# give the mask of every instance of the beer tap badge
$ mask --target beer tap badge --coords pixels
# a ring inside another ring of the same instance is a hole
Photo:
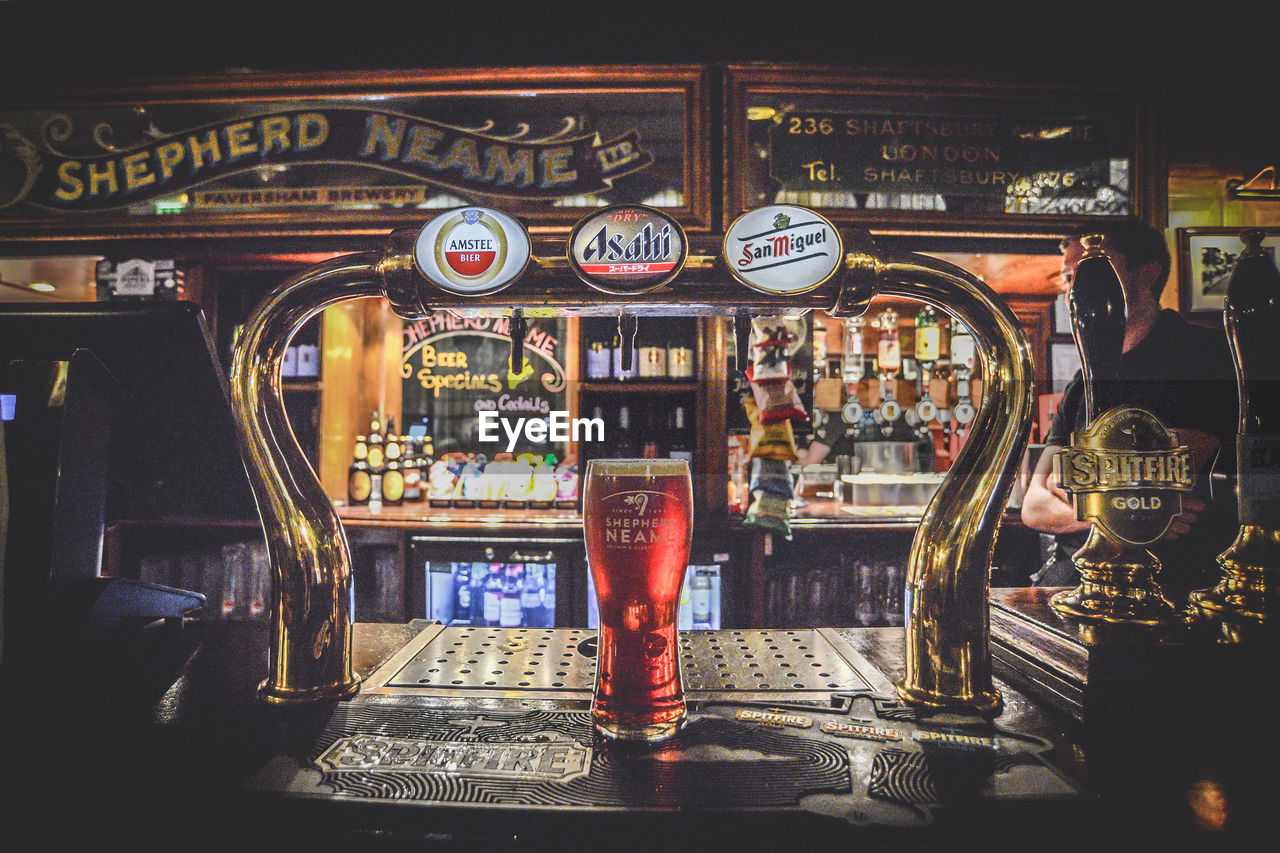
[[[773,294],[798,294],[813,290],[831,278],[839,268],[844,258],[841,236],[831,222],[811,210],[794,206],[776,205],[759,208],[743,214],[732,223],[724,238],[724,257],[731,274],[740,282],[757,291]]]
[[[639,205],[620,205],[603,209],[579,221],[569,237],[568,261],[577,275],[591,287],[609,294],[626,295],[652,291],[668,283],[679,274],[687,258],[688,248],[684,231],[674,219],[655,209]]]
[[[1095,522],[1109,538],[1134,545],[1147,545],[1163,537],[1174,517],[1181,513],[1181,493],[1192,491],[1197,476],[1192,452],[1148,410],[1134,407],[1119,407],[1108,410],[1085,430],[1072,435],[1072,445],[1056,453],[1052,466],[1059,485],[1075,497],[1079,520]]]
[[[418,234],[414,254],[419,271],[435,285],[448,292],[466,296],[479,296],[502,290],[522,275],[531,258],[531,243],[527,230],[517,220],[497,210],[474,207],[465,207],[445,212],[434,218]]]

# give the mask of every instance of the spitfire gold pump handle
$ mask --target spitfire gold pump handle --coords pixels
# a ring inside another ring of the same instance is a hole
[[[281,390],[281,365],[288,341],[306,321],[334,302],[382,293],[378,254],[358,254],[341,257],[305,270],[270,294],[249,317],[235,345],[231,375],[231,395],[240,447],[264,527],[274,575],[269,673],[258,689],[261,699],[274,704],[304,703],[342,698],[358,692],[359,679],[353,672],[350,600],[352,576],[348,544],[337,513],[307,461],[288,422]]]
[[[928,257],[916,255],[882,262],[864,257],[851,259],[850,269],[874,278],[862,292],[913,298],[944,309],[970,329],[981,360],[984,400],[967,442],[928,507],[911,547],[905,597],[906,653],[905,676],[898,686],[899,695],[911,704],[984,715],[998,713],[1003,703],[992,682],[989,617],[989,574],[998,526],[1029,439],[1033,413],[1032,372],[1028,342],[1019,320],[989,287],[962,269]]]
[[[1123,351],[1127,306],[1122,285],[1109,258],[1103,251],[1101,236],[1089,235],[1083,238],[1084,252],[1076,271],[1069,300],[1075,342],[1081,358],[1084,384],[1084,398],[1087,423],[1092,424],[1099,415],[1120,404],[1120,361]]]

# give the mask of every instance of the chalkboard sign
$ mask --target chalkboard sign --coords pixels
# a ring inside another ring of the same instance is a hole
[[[565,319],[530,318],[524,342],[525,366],[519,376],[510,373],[510,319],[505,317],[460,317],[448,312],[439,312],[404,325],[401,362],[403,426],[407,429],[425,423],[427,434],[432,436],[436,455],[458,450],[482,453],[492,460],[498,452],[553,454],[563,459],[568,442],[531,439],[521,422],[551,419],[552,413],[566,410]],[[481,413],[494,425],[484,433],[494,440],[482,441]]]

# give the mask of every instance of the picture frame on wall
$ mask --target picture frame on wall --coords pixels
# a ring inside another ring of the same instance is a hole
[[[1205,227],[1201,228],[1180,228],[1177,232],[1179,289],[1181,310],[1186,313],[1223,311],[1226,287],[1237,259],[1244,249],[1240,236],[1248,227]],[[1280,250],[1280,228],[1264,228],[1266,235],[1261,245],[1274,262]]]
[[[1082,366],[1078,350],[1074,342],[1051,342],[1050,347],[1050,376],[1052,393],[1058,393],[1064,391],[1067,385]]]

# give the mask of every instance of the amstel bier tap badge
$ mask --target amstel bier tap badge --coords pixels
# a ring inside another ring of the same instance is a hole
[[[747,212],[738,217],[729,228],[724,240],[724,257],[731,274],[740,282],[757,291],[773,294],[798,294],[813,290],[831,278],[839,268],[844,258],[841,236],[831,222],[815,212],[797,206],[773,205]]]
[[[684,231],[675,220],[658,210],[640,205],[621,205],[603,209],[580,220],[571,233],[568,243],[568,259],[577,276],[590,286],[605,293],[627,295],[652,291],[668,283],[679,274],[687,258],[688,248]]]
[[[1148,410],[1134,407],[1119,407],[1107,411],[1083,432],[1072,433],[1072,446],[1057,452],[1052,463],[1059,486],[1076,497],[1077,518],[1095,523],[1109,538],[1134,545],[1147,545],[1162,538],[1174,518],[1181,513],[1181,493],[1191,491],[1195,481],[1195,466],[1192,452]]]
[[[531,242],[525,227],[513,218],[497,210],[475,207],[466,207],[446,212],[431,220],[418,235],[414,255],[420,272],[435,285],[449,292],[466,296],[477,296],[497,292],[521,276],[531,259]]]

